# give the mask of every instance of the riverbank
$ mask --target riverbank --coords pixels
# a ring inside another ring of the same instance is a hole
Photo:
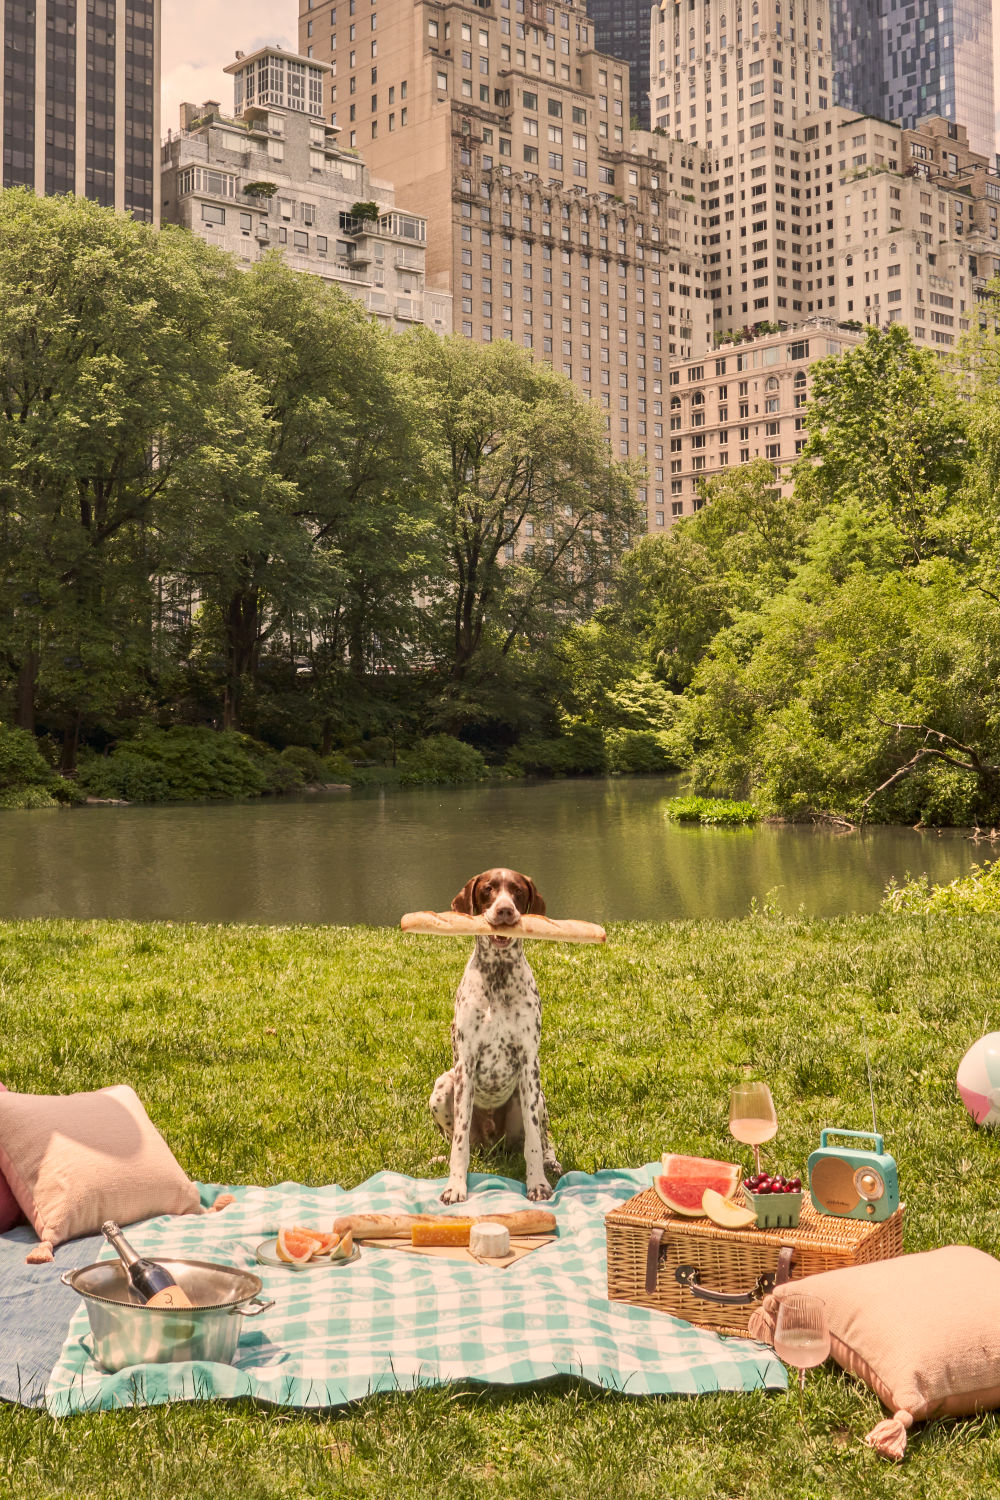
[[[863,1129],[870,1123],[860,1024],[868,1030],[880,1131],[899,1165],[910,1251],[955,1241],[995,1250],[995,1187],[1000,1138],[971,1127],[953,1083],[958,1060],[981,1030],[1000,1028],[995,979],[1000,951],[995,918],[951,919],[880,915],[826,922],[756,917],[733,923],[615,924],[603,950],[535,943],[530,954],[544,999],[543,1079],[562,1165],[584,1170],[656,1159],[664,1148],[732,1158],[725,1106],[731,1080],[766,1077],[779,1108],[774,1162],[799,1169],[827,1124]],[[130,1081],[188,1172],[213,1181],[357,1182],[382,1167],[428,1177],[442,1172],[426,1104],[433,1078],[448,1064],[451,999],[467,946],[380,929],[31,922],[0,924],[0,1078],[13,1089],[59,1093]],[[376,1397],[322,1420],[240,1406],[177,1407],[54,1422],[39,1413],[0,1406],[0,1471],[14,1500],[87,1496],[92,1500],[195,1500],[210,1487],[217,1500],[270,1500],[277,1496],[393,1498],[445,1489],[473,1500],[549,1496],[556,1500],[617,1491],[646,1500],[758,1500],[763,1497],[897,1496],[975,1500],[993,1492],[1000,1459],[1000,1425],[991,1414],[969,1423],[934,1423],[911,1438],[903,1476],[859,1444],[881,1413],[872,1395],[828,1368],[809,1376],[802,1428],[793,1397],[729,1396],[659,1402],[612,1398],[585,1387]],[[497,1166],[519,1176],[521,1159],[500,1159]]]

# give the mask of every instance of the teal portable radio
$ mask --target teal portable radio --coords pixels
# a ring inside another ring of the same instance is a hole
[[[820,1148],[810,1155],[807,1164],[809,1189],[813,1206],[820,1214],[879,1222],[889,1218],[899,1206],[898,1170],[895,1160],[885,1152],[883,1137],[875,1132],[828,1129],[821,1130]],[[835,1148],[827,1145],[830,1135],[874,1140],[875,1151],[850,1148]]]

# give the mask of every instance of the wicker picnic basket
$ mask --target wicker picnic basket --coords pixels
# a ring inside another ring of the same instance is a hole
[[[769,1230],[719,1228],[706,1218],[680,1217],[669,1212],[651,1187],[606,1215],[609,1298],[655,1308],[696,1325],[722,1333],[746,1335],[749,1316],[775,1284],[842,1267],[890,1258],[902,1253],[903,1204],[884,1222],[876,1223],[819,1215],[805,1194],[798,1227]]]

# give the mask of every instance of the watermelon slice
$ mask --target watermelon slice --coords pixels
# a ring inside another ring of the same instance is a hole
[[[703,1198],[706,1189],[712,1189],[724,1199],[730,1198],[740,1183],[741,1169],[738,1164],[668,1153],[663,1156],[663,1174],[654,1179],[654,1190],[667,1207],[679,1215],[694,1217],[704,1217]]]

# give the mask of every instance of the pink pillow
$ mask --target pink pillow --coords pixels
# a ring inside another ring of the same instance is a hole
[[[1000,1407],[1000,1261],[970,1246],[952,1246],[826,1272],[785,1283],[768,1296],[749,1321],[749,1336],[771,1342],[781,1298],[799,1293],[817,1296],[825,1303],[833,1357],[843,1368],[865,1382],[895,1415],[877,1425],[865,1440],[884,1456],[900,1459],[906,1448],[906,1432],[913,1422],[944,1415],[961,1416]]]
[[[4,1176],[0,1172],[0,1233],[5,1232],[25,1219],[19,1205]],[[0,1093],[6,1092],[5,1086],[0,1082]]]
[[[54,1096],[0,1092],[0,1169],[42,1244],[27,1257],[32,1261],[51,1260],[53,1248],[66,1240],[98,1231],[108,1218],[125,1225],[156,1215],[200,1213],[199,1193],[153,1125],[134,1090],[124,1084],[92,1092]]]

